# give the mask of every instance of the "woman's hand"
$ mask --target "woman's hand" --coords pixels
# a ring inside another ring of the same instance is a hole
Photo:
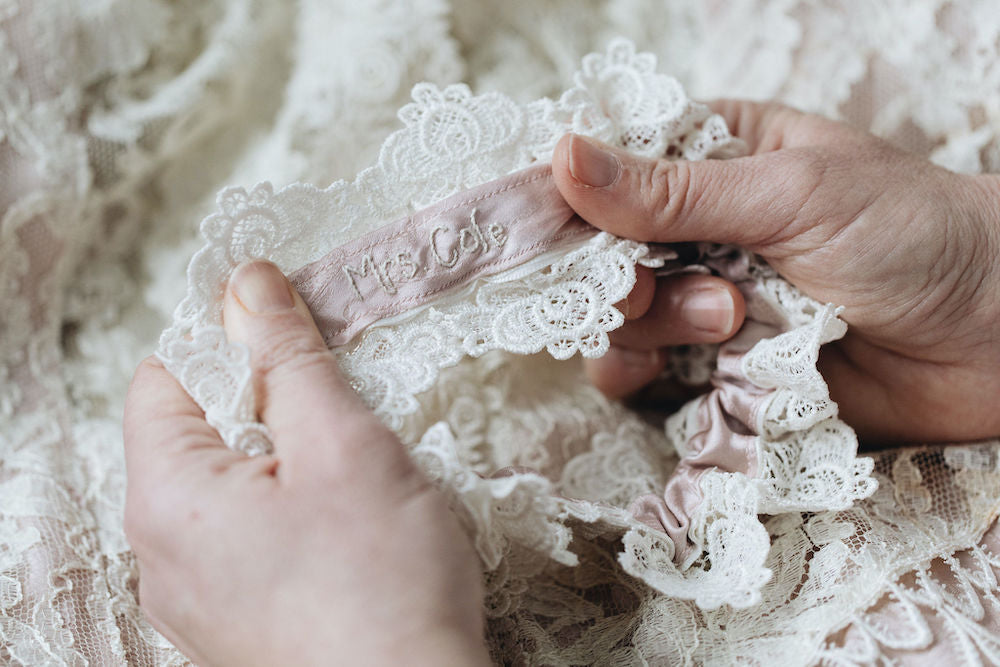
[[[399,440],[370,413],[339,372],[301,299],[273,265],[258,262],[240,268],[227,291],[224,316],[228,336],[250,347],[261,418],[273,435],[275,454],[252,459],[227,449],[197,406],[157,361],[149,359],[140,366],[128,394],[125,418],[128,489],[125,515],[126,531],[140,566],[140,603],[157,629],[201,665],[407,664],[411,665],[488,664],[482,637],[482,590],[478,560],[445,501],[412,463]]]
[[[843,317],[851,326],[845,339],[824,347],[819,364],[844,419],[864,436],[884,440],[968,440],[1000,434],[1000,177],[957,175],[845,125],[777,105],[729,101],[714,106],[751,149],[751,156],[724,161],[674,162],[643,159],[581,137],[565,136],[555,150],[553,167],[559,190],[574,209],[591,224],[624,237],[655,242],[711,241],[741,245],[763,256],[787,279],[816,300],[845,306]],[[635,359],[666,344],[663,334],[678,326],[677,312],[656,308],[614,333],[613,344],[629,349]],[[653,378],[663,361],[647,357],[645,373],[620,363],[621,353],[590,367],[591,377],[614,394],[624,394],[622,378],[633,378],[632,390]],[[681,302],[690,290],[656,288],[652,304]],[[738,303],[736,325],[743,313]]]

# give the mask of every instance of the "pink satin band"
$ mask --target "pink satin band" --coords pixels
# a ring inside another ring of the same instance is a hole
[[[573,212],[555,187],[550,164],[533,167],[458,194],[403,219],[388,224],[345,245],[293,273],[289,279],[309,306],[328,346],[340,346],[377,321],[423,305],[455,288],[460,288],[476,278],[493,275],[520,265],[564,242],[598,233]]]
[[[309,306],[328,346],[334,347],[348,342],[366,327],[379,320],[419,307],[477,278],[496,274],[520,265],[564,242],[598,233],[575,214],[556,189],[550,166],[541,164],[453,196],[433,206],[382,227],[336,249],[292,274],[289,279]],[[768,392],[754,386],[740,373],[740,360],[747,350],[728,345],[722,347],[713,379],[715,390],[703,399],[694,416],[693,434],[685,444],[681,459],[663,494],[638,497],[629,508],[640,521],[667,533],[675,544],[674,560],[684,566],[698,554],[689,538],[690,520],[703,500],[698,478],[707,470],[717,469],[756,476],[755,436],[750,427]],[[747,268],[735,265],[725,257],[705,262],[719,274],[741,285]],[[679,262],[665,271],[690,270]]]

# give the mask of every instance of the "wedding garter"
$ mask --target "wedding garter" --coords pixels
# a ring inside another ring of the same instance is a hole
[[[377,165],[324,189],[296,183],[275,192],[269,184],[223,190],[218,212],[201,223],[206,243],[190,262],[187,293],[162,337],[158,353],[230,446],[252,454],[269,451],[268,431],[256,421],[247,349],[227,343],[220,321],[223,289],[232,271],[243,261],[265,257],[282,267],[302,295],[344,372],[373,411],[402,437],[417,461],[448,495],[469,530],[487,571],[500,567],[512,544],[570,566],[577,562],[570,541],[604,533],[622,541],[618,562],[626,571],[666,595],[695,600],[702,608],[753,606],[771,574],[764,566],[771,540],[758,515],[843,509],[875,491],[871,459],[856,457],[856,435],[840,419],[816,365],[820,346],[846,333],[836,308],[805,297],[755,256],[735,247],[698,243],[694,257],[595,231],[575,215],[556,190],[549,165],[554,145],[567,131],[594,137],[642,155],[690,160],[733,157],[744,149],[718,116],[687,98],[677,81],[655,72],[655,58],[618,39],[602,54],[587,55],[572,87],[556,101],[543,99],[522,106],[495,92],[473,96],[467,87],[418,85],[400,115],[404,127],[385,140]],[[522,468],[478,475],[459,454],[449,423],[431,420],[422,401],[448,368],[495,351],[524,356],[544,351],[557,359],[600,356],[609,350],[608,333],[624,323],[615,305],[633,288],[636,265],[653,266],[660,274],[688,270],[711,271],[736,283],[747,300],[747,321],[737,336],[719,347],[712,365],[688,370],[709,377],[714,388],[666,419],[666,437],[680,459],[664,488],[619,505],[560,495],[545,475]]]

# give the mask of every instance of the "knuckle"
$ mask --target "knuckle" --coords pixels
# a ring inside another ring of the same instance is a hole
[[[788,178],[786,191],[793,195],[786,201],[793,210],[782,211],[778,214],[789,220],[794,220],[809,216],[809,208],[817,203],[825,189],[828,175],[835,165],[835,159],[827,152],[811,149],[788,151],[787,157],[791,161],[786,170]]]
[[[635,190],[641,202],[645,205],[651,207],[654,203],[659,204],[663,197],[667,194],[664,188],[663,178],[664,174],[664,165],[670,164],[660,161],[650,163],[640,163],[636,173]]]
[[[689,206],[689,197],[691,178],[691,172],[687,163],[683,161],[674,162],[659,160],[649,169],[641,187],[645,188],[647,195],[646,201],[653,202],[655,219],[658,226],[668,227],[681,217]]]
[[[279,370],[283,373],[317,365],[331,364],[334,359],[329,351],[316,336],[299,328],[289,327],[287,328],[276,328],[253,352],[253,364],[256,371],[264,376],[268,376]]]
[[[265,406],[271,404],[271,398],[276,395],[302,396],[304,384],[311,385],[319,380],[324,382],[329,376],[331,369],[335,370],[336,363],[332,355],[327,351],[303,349],[264,367],[256,367],[260,374],[258,390]]]
[[[136,368],[129,386],[128,395],[133,397],[139,388],[148,383],[153,377],[163,372],[164,367],[161,361],[155,355],[151,355],[146,357],[138,364]]]
[[[776,101],[770,101],[760,105],[760,115],[763,120],[772,123],[785,123],[796,122],[811,116],[795,107]]]
[[[789,158],[793,160],[792,166],[801,183],[813,184],[822,180],[830,165],[830,153],[827,151],[809,148],[810,149],[791,149],[786,152]]]
[[[162,361],[155,355],[149,355],[140,362],[136,370],[136,375],[162,371],[164,368]]]
[[[779,130],[783,121],[802,114],[794,109],[776,101],[761,102],[742,99],[727,98],[715,101],[712,106],[715,111],[722,115],[734,135],[750,141],[752,145],[761,146],[770,151],[781,147],[781,134]]]
[[[146,449],[154,448],[168,454],[167,460],[162,462],[157,477],[181,472],[185,463],[182,455],[186,452],[218,449],[220,445],[217,432],[201,416],[187,415],[167,415],[147,421],[145,433],[141,437],[148,438]]]

